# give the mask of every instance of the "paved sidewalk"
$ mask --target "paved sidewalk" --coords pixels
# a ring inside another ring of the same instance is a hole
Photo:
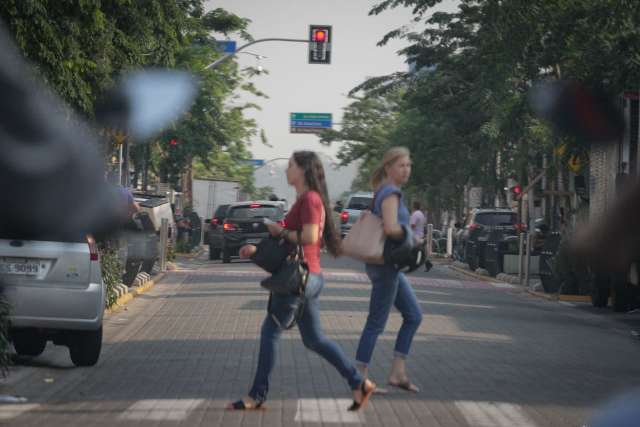
[[[246,394],[255,369],[260,325],[265,314],[266,294],[257,283],[262,273],[248,263],[211,264],[205,256],[177,263],[179,270],[171,273],[147,293],[130,302],[126,310],[115,313],[106,320],[104,352],[97,367],[73,369],[64,347],[51,347],[39,358],[20,360],[0,389],[2,394],[24,395],[30,400],[24,405],[0,405],[0,423],[24,426],[180,425],[185,426],[271,426],[365,424],[376,426],[394,425],[531,427],[584,425],[595,405],[615,393],[640,382],[640,342],[631,336],[625,324],[554,302],[540,300],[510,288],[446,275],[446,266],[432,279],[425,275],[412,280],[425,315],[408,362],[409,372],[422,390],[418,395],[393,390],[387,395],[375,395],[365,412],[347,413],[350,394],[347,386],[331,366],[304,348],[296,330],[284,333],[266,411],[240,413],[223,410],[225,403]],[[329,268],[327,285],[321,299],[324,332],[353,356],[367,314],[370,285],[359,271]],[[393,352],[394,339],[401,322],[399,314],[393,313],[376,349],[371,369],[373,379],[383,386]]]

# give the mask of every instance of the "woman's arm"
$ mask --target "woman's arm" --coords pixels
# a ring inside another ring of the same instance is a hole
[[[395,194],[384,199],[382,203],[382,215],[385,235],[393,239],[398,240],[404,238],[404,231],[397,220],[400,199],[398,195]]]
[[[319,235],[319,224],[303,224],[303,227],[301,235],[302,240],[301,244],[306,245],[318,243]],[[298,239],[297,232],[291,230],[287,230],[277,224],[266,225],[273,236],[280,236],[291,243],[298,243]]]

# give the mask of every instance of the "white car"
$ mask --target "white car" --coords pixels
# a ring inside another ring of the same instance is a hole
[[[96,364],[99,358],[102,342],[102,324],[105,305],[105,289],[102,277],[98,249],[92,236],[82,236],[67,242],[8,239],[0,239],[0,284],[4,295],[11,307],[10,320],[10,336],[17,354],[27,356],[38,356],[44,351],[47,341],[51,340],[54,344],[68,346],[72,363],[78,366],[91,366]]]

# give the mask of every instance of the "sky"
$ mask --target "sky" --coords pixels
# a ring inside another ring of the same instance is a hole
[[[273,37],[307,39],[310,24],[332,25],[332,61],[330,65],[308,65],[308,47],[306,43],[267,42],[249,47],[247,51],[265,56],[259,63],[271,74],[258,76],[252,79],[257,88],[268,95],[269,99],[257,99],[262,111],[247,111],[247,116],[256,119],[259,129],[264,129],[269,142],[274,148],[266,147],[257,136],[249,148],[255,158],[267,160],[289,156],[295,150],[307,149],[322,152],[334,158],[340,147],[338,143],[330,147],[322,146],[315,135],[289,133],[289,114],[295,112],[332,113],[334,122],[340,123],[342,108],[349,104],[347,93],[368,77],[384,75],[408,69],[403,57],[397,56],[397,51],[406,45],[404,41],[393,41],[383,48],[375,45],[388,32],[401,26],[411,24],[411,9],[400,8],[388,11],[376,16],[368,16],[368,12],[377,0],[207,0],[206,5],[207,11],[220,7],[252,21],[248,30],[255,39]],[[240,53],[237,57],[241,66],[257,66],[256,57]],[[458,0],[445,0],[439,9],[454,10]],[[242,95],[238,102],[256,99],[250,95]],[[238,40],[239,47],[243,41]]]

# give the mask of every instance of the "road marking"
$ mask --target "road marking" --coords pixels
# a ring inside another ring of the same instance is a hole
[[[28,411],[34,410],[40,406],[39,404],[2,404],[0,407],[0,420],[6,420],[14,418]]]
[[[462,303],[455,303],[441,302],[422,300],[418,300],[419,303],[434,305],[443,305],[457,307],[473,308],[488,309],[493,309],[497,308],[495,306],[485,305],[468,304]]]
[[[513,404],[501,402],[473,401],[456,401],[455,404],[466,420],[471,427],[534,427],[537,425],[526,416],[521,406]]]
[[[352,400],[348,399],[340,399],[322,398],[320,399],[298,399],[297,409],[295,417],[295,422],[339,423],[365,423],[364,415],[360,412],[348,411],[347,408],[352,404]]]
[[[177,421],[181,421],[186,419],[191,411],[195,409],[204,402],[204,399],[149,399],[138,401],[132,405],[123,413],[119,415],[118,419],[137,420],[149,420],[160,421],[164,420]]]

